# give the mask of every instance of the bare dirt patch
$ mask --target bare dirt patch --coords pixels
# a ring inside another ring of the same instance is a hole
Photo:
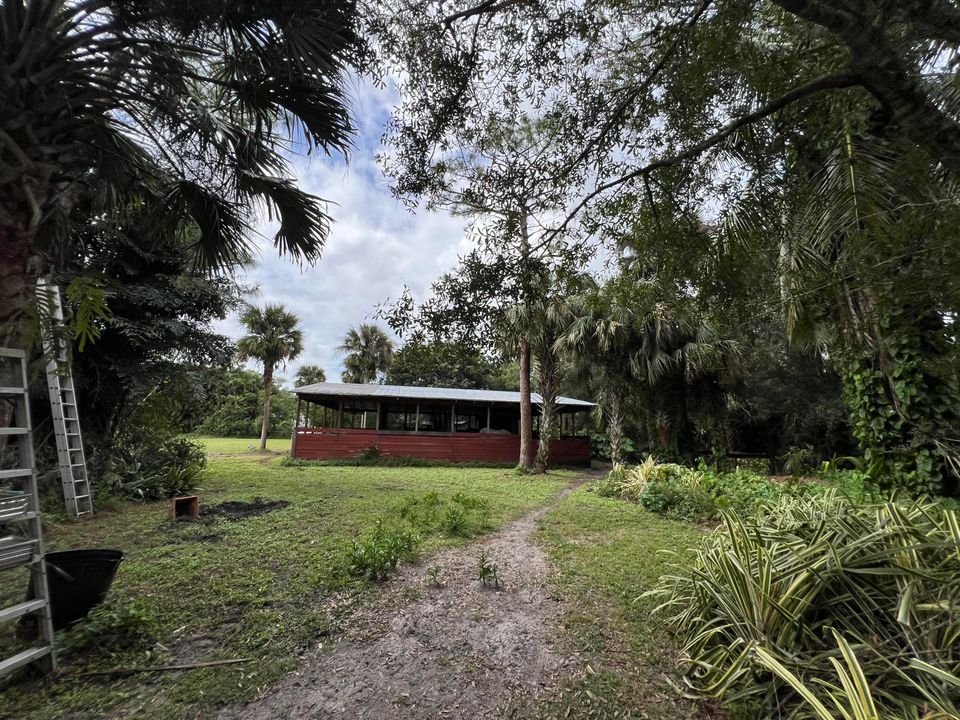
[[[285,500],[267,500],[257,497],[250,501],[229,501],[209,506],[201,506],[200,514],[204,517],[214,517],[232,521],[241,520],[261,515],[287,507],[290,503]]]
[[[358,609],[345,625],[344,632],[309,657],[297,672],[248,705],[229,709],[220,716],[222,720],[263,720],[267,718],[500,718],[500,710],[522,698],[535,698],[555,684],[569,660],[555,649],[556,625],[563,608],[550,589],[548,557],[533,541],[538,519],[572,490],[576,484],[557,495],[552,502],[478,542],[442,552],[418,564],[407,567],[386,583],[376,601]],[[499,570],[500,589],[484,587],[477,577],[480,552]]]

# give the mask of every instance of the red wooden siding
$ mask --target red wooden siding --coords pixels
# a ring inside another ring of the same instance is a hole
[[[519,436],[481,433],[434,434],[422,433],[391,433],[368,429],[342,429],[296,428],[291,455],[298,458],[315,459],[349,458],[375,445],[382,455],[408,456],[432,459],[456,461],[506,462],[517,460],[519,453]],[[558,464],[588,464],[591,454],[588,438],[556,438],[551,445],[551,462]]]

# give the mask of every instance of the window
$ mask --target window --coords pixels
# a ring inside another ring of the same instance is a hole
[[[345,401],[343,407],[343,419],[342,428],[357,429],[367,428],[374,429],[376,425],[376,403],[373,401]]]
[[[380,429],[394,431],[414,431],[416,420],[416,403],[390,403],[382,405],[382,412]]]
[[[422,432],[450,432],[451,428],[451,407],[448,405],[437,405],[421,404],[419,410],[419,421],[418,430]]]
[[[508,432],[513,434],[517,434],[519,427],[519,407],[515,408],[511,406],[505,407],[492,406],[491,411],[491,421],[490,426],[492,432]]]
[[[487,407],[462,407],[458,406],[455,423],[455,428],[456,432],[470,432],[475,433],[479,432],[486,427],[487,417]]]

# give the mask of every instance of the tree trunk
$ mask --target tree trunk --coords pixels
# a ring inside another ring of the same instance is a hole
[[[531,370],[531,353],[529,340],[522,336],[518,341],[520,352],[520,452],[518,466],[526,470],[530,470],[533,463],[532,450],[532,431]],[[521,286],[522,292],[521,301],[525,306],[529,303],[530,283],[528,262],[530,253],[528,227],[528,218],[526,208],[522,208],[520,220],[521,280]]]
[[[270,415],[270,406],[273,378],[273,367],[269,365],[265,365],[264,370],[264,403],[261,436],[259,449],[262,451],[266,449],[266,444],[269,431]]]
[[[540,380],[540,392],[542,399],[540,431],[539,443],[535,461],[535,470],[539,473],[544,473],[548,470],[550,449],[553,440],[557,434],[557,416],[556,412],[559,380],[557,358],[547,337],[544,345],[538,354],[538,361]]]
[[[608,391],[604,403],[604,410],[606,415],[608,431],[610,442],[610,451],[611,461],[615,464],[623,464],[624,460],[623,451],[623,410],[619,394]]]
[[[531,352],[529,342],[524,338],[519,338],[520,356],[520,451],[518,465],[526,470],[530,470],[532,466],[532,410],[531,387]]]
[[[4,347],[19,347],[23,335],[21,324],[24,317],[32,266],[36,265],[36,259],[33,254],[33,233],[8,226],[4,227],[0,226],[0,344]]]

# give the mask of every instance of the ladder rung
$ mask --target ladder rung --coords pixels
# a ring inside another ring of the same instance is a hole
[[[84,499],[89,497],[89,494],[83,494],[81,495],[77,495],[72,499],[77,500]]]
[[[0,436],[23,435],[29,434],[29,429],[24,427],[0,427]]]
[[[17,654],[0,661],[0,676],[6,675],[14,670],[46,656],[51,652],[50,646],[41,646],[27,649]]]
[[[27,477],[31,475],[33,471],[32,469],[24,468],[19,468],[13,469],[0,470],[0,480],[21,477]]]
[[[14,516],[0,516],[0,523],[10,523],[31,520],[37,517],[38,513],[35,511],[26,511]]]
[[[20,387],[0,386],[0,395],[23,395],[27,392],[27,388]]]
[[[46,601],[42,599],[34,599],[4,608],[0,610],[0,622],[4,622],[12,620],[41,609],[46,606]]]

